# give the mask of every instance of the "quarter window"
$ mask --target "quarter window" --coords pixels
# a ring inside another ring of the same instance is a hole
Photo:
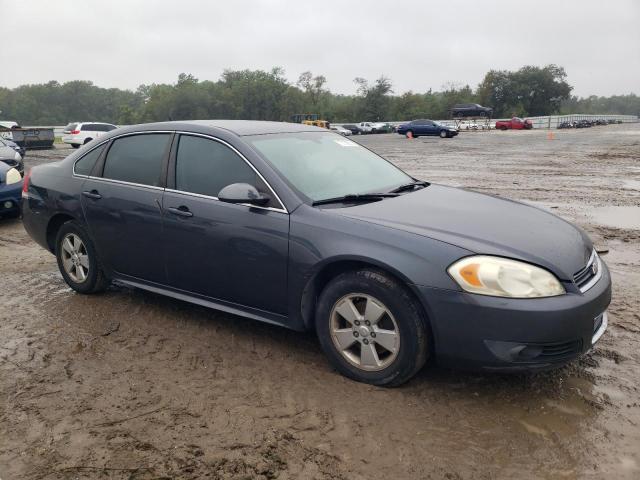
[[[260,191],[265,192],[266,187],[254,170],[230,148],[220,142],[200,137],[182,135],[179,142],[176,161],[176,189],[182,191],[217,197],[220,190],[233,183],[247,183],[253,185]]]
[[[91,151],[85,155],[75,163],[74,172],[77,175],[90,175],[97,160],[101,154],[104,149],[105,145],[101,145]]]
[[[163,160],[167,152],[171,135],[172,134],[143,134],[118,138],[114,141],[107,154],[105,162],[103,177],[111,179],[152,186],[159,186],[160,182]]]

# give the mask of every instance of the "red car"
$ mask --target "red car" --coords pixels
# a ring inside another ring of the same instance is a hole
[[[533,127],[531,120],[524,120],[518,117],[514,117],[510,120],[496,122],[495,128],[500,130],[515,129],[532,129]]]

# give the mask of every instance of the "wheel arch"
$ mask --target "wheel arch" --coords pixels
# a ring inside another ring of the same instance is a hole
[[[313,329],[315,318],[315,312],[318,298],[328,283],[342,273],[364,269],[369,269],[383,273],[403,286],[416,302],[422,313],[425,326],[428,330],[430,339],[433,340],[433,335],[428,308],[421,299],[416,286],[401,272],[389,265],[374,259],[366,257],[336,257],[325,261],[318,265],[304,287],[299,304],[300,312],[305,329]]]
[[[67,222],[75,220],[75,218],[67,213],[57,213],[52,216],[49,220],[47,224],[46,231],[46,240],[48,248],[51,253],[55,253],[55,242],[57,234],[61,226]]]

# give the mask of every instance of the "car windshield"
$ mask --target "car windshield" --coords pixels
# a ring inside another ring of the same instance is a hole
[[[334,133],[325,133],[305,132],[280,134],[250,136],[245,138],[293,186],[304,195],[314,201],[354,194],[388,192],[396,187],[412,182],[412,178],[386,160],[354,142]]]

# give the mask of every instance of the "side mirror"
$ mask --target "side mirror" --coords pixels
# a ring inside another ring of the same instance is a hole
[[[255,205],[266,205],[270,200],[269,196],[261,193],[252,185],[245,183],[234,183],[223,188],[218,195],[218,199],[223,202],[238,204],[243,204],[243,203]]]

